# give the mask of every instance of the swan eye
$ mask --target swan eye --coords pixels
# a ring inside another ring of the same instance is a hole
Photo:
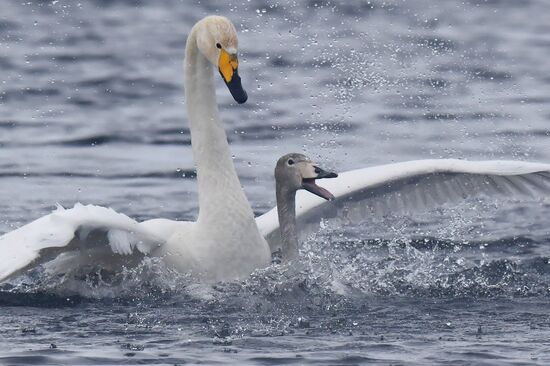
[[[219,49],[223,48],[222,47],[220,43],[216,43],[216,47]]]
[[[289,159],[287,162],[288,165],[293,165],[294,164],[294,160],[293,159]]]

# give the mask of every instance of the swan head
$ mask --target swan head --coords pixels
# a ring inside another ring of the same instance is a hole
[[[196,35],[198,49],[207,60],[218,69],[222,77],[234,99],[240,104],[246,102],[247,98],[247,94],[241,84],[241,80],[238,71],[238,43],[237,32],[234,26],[230,20],[222,16],[207,16],[200,21],[195,25],[197,34]]]
[[[336,173],[326,171],[317,166],[305,155],[297,153],[291,153],[283,156],[279,159],[276,165],[275,172],[276,185],[292,193],[300,189],[304,189],[318,196],[327,200],[334,200],[334,195],[324,188],[316,185],[315,180],[325,178],[334,178],[338,176]]]

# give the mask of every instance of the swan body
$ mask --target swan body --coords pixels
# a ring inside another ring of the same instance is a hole
[[[270,263],[270,251],[267,243],[258,230],[251,207],[241,187],[232,159],[225,131],[218,115],[213,74],[213,64],[217,66],[232,94],[239,103],[246,101],[246,95],[238,79],[236,54],[238,43],[235,29],[230,21],[223,17],[209,16],[198,22],[192,29],[187,39],[185,61],[185,94],[191,134],[194,161],[197,168],[197,177],[199,189],[199,213],[197,221],[192,223],[163,224],[170,228],[171,234],[165,243],[152,253],[153,255],[164,256],[166,262],[180,271],[191,271],[206,279],[216,280],[240,278],[249,275],[254,269],[265,266]],[[158,221],[147,225],[156,228]]]
[[[124,256],[132,257],[143,255],[159,256],[169,265],[180,271],[190,272],[198,278],[208,281],[228,280],[246,277],[255,269],[267,266],[272,259],[268,244],[258,230],[251,207],[242,189],[233,164],[226,134],[220,119],[216,101],[214,81],[214,66],[218,70],[237,103],[244,103],[247,98],[238,74],[237,35],[233,24],[226,18],[218,16],[208,16],[194,25],[187,39],[184,64],[185,68],[184,87],[194,160],[197,170],[199,202],[200,209],[196,222],[179,222],[163,219],[154,219],[140,224],[126,216],[102,207],[77,205],[72,209],[59,208],[54,212],[14,231],[0,237],[0,281],[36,264],[55,258],[61,253],[71,252],[74,264],[85,261],[115,266],[125,264],[128,258],[121,260]],[[64,266],[52,266],[59,269]]]

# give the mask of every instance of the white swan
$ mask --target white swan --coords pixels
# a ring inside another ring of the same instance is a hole
[[[237,48],[238,44],[236,31],[233,25],[226,17],[210,16],[198,22],[192,29],[187,39],[185,57],[185,96],[192,141],[193,155],[197,170],[199,202],[199,214],[196,223],[181,223],[165,220],[154,220],[143,225],[152,232],[161,234],[165,241],[152,254],[164,257],[167,263],[181,271],[191,271],[203,278],[213,280],[232,279],[247,276],[256,268],[266,266],[270,261],[271,257],[268,245],[256,226],[252,209],[243,191],[235,170],[225,132],[218,115],[213,75],[213,65],[217,67],[237,103],[244,103],[247,99],[238,74]]]
[[[270,264],[270,250],[266,238],[272,251],[282,246],[276,208],[255,220],[249,204],[242,190],[233,165],[225,133],[218,116],[213,79],[213,65],[217,67],[236,101],[242,103],[247,98],[237,73],[237,40],[234,26],[224,17],[207,17],[196,24],[189,35],[186,47],[185,93],[195,162],[197,166],[200,212],[195,223],[156,219],[139,223],[124,215],[104,207],[76,205],[71,209],[59,208],[54,212],[0,237],[0,282],[32,266],[52,260],[50,269],[61,271],[89,263],[117,269],[122,266],[133,264],[144,255],[160,256],[169,264],[181,271],[190,272],[205,280],[227,280],[246,277],[255,269]],[[333,217],[349,220],[403,207],[429,206],[459,199],[479,193],[492,194],[548,194],[550,190],[550,164],[499,161],[473,162],[454,160],[424,160],[367,168],[344,173],[323,183],[336,197],[329,203],[318,197],[296,193],[297,226],[301,234],[317,228],[321,219]],[[295,250],[295,243],[286,245],[289,258]]]
[[[185,99],[190,127],[194,160],[197,168],[199,203],[199,214],[196,222],[180,222],[162,219],[154,219],[140,224],[124,215],[103,207],[77,205],[72,209],[66,210],[60,207],[53,213],[0,237],[0,281],[20,272],[33,265],[56,258],[58,264],[52,267],[61,270],[84,263],[92,263],[110,267],[115,267],[128,264],[144,254],[163,257],[168,264],[179,270],[193,273],[198,277],[208,280],[224,280],[245,277],[257,268],[267,266],[271,260],[271,254],[267,243],[257,228],[252,210],[242,189],[233,164],[226,135],[218,115],[213,74],[213,65],[217,68],[237,103],[245,103],[247,96],[241,85],[238,69],[237,49],[238,45],[236,30],[228,19],[218,16],[209,16],[198,22],[192,29],[187,40],[185,54]]]

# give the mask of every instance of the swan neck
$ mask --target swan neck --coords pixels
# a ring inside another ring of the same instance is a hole
[[[187,40],[184,65],[185,69],[184,75],[185,101],[189,120],[194,162],[197,169],[199,204],[199,215],[197,222],[201,222],[213,220],[218,223],[227,220],[228,214],[237,212],[244,220],[253,220],[253,213],[241,187],[233,162],[226,134],[219,116],[215,92],[213,66],[199,50],[197,43],[197,28],[194,26]],[[221,219],[220,214],[224,214],[226,216]]]
[[[277,203],[277,207],[282,243],[282,260],[290,260],[298,256],[298,240],[296,228],[295,197],[295,191],[277,187],[276,191]]]

